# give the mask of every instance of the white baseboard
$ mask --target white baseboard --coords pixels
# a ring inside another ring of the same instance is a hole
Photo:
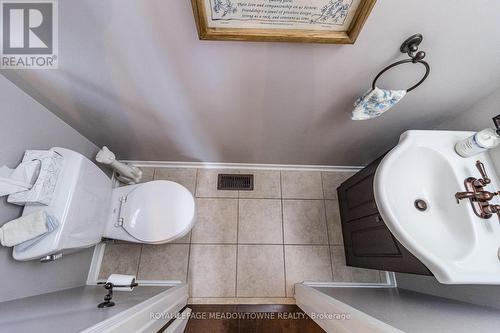
[[[363,283],[355,282],[357,283],[341,282],[323,282],[305,281],[301,284],[313,287],[337,287],[360,288],[396,288],[397,286],[394,272],[385,272],[386,276],[386,283]]]
[[[295,171],[309,171],[352,172],[358,171],[364,168],[364,166],[339,166],[317,165],[298,165],[276,164],[265,164],[243,163],[223,163],[201,162],[184,162],[162,161],[148,161],[126,160],[122,160],[122,162],[133,164],[140,167],[177,168],[189,168],[212,169],[231,169],[254,170],[272,170]]]
[[[105,243],[100,243],[95,246],[91,263],[87,279],[87,285],[93,285],[97,284],[98,281],[99,283],[99,274],[102,261],[104,254],[105,247]]]

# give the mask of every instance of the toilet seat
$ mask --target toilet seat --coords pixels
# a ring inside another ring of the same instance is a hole
[[[121,205],[118,216],[118,224],[130,235],[141,242],[146,243],[165,243],[181,237],[188,233],[195,221],[195,203],[193,195],[183,186],[175,182],[162,180],[145,183],[133,186],[131,191],[120,197]]]

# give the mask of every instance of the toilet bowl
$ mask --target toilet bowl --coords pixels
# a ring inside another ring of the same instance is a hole
[[[135,185],[122,186],[112,190],[110,213],[103,236],[107,238],[132,242],[154,244],[168,243],[183,237],[190,231],[194,224],[196,219],[195,199],[188,189],[177,183],[165,180],[158,180]]]

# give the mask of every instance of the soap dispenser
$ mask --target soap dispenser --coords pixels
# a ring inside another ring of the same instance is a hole
[[[497,146],[500,144],[500,115],[498,115],[492,119],[497,129],[488,128],[478,132],[471,136],[456,143],[455,150],[460,156],[465,157],[469,157],[480,153]]]

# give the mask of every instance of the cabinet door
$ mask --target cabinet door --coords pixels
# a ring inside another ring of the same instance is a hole
[[[347,265],[365,268],[426,275],[433,275],[420,261],[398,242],[388,229],[378,211],[374,196],[373,183],[376,170],[383,156],[347,180],[337,189],[338,194],[343,236]]]

